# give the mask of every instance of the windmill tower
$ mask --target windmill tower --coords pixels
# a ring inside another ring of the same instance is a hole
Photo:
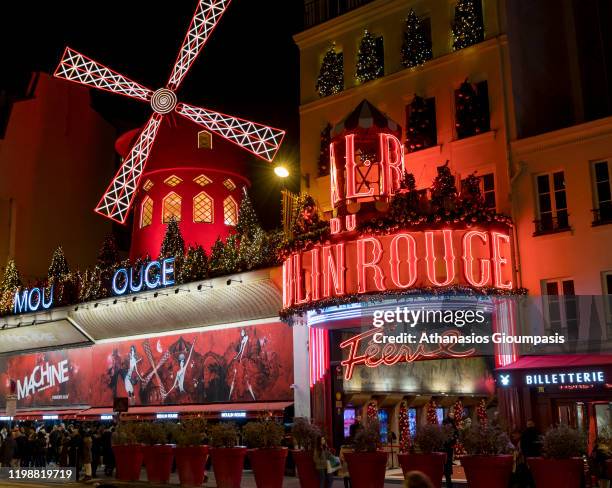
[[[190,206],[190,224],[201,224],[184,233],[187,243],[196,242],[207,245],[199,239],[207,228],[210,232],[208,243],[216,239],[215,230],[225,230],[218,235],[227,235],[228,229],[235,223],[233,206],[237,217],[239,188],[248,182],[243,175],[239,156],[227,147],[223,139],[268,161],[272,161],[284,137],[284,131],[207,109],[179,102],[176,93],[187,73],[228,6],[231,0],[199,0],[193,17],[166,86],[153,91],[70,48],[66,48],[54,75],[59,78],[119,94],[150,103],[153,113],[141,130],[126,134],[118,141],[117,148],[125,159],[94,211],[123,225],[138,195],[139,211],[135,221],[135,237],[131,252],[132,257],[147,253],[156,258],[163,235],[164,224],[173,214],[184,223],[183,211],[184,205]],[[200,127],[200,139],[204,140],[210,137],[206,132],[216,135],[214,146],[219,142],[219,149],[213,148],[207,156],[192,154],[193,138],[189,141],[189,134],[199,135],[196,125]],[[189,120],[170,125],[168,115],[173,122],[182,118]],[[201,166],[198,171],[198,163],[205,163],[208,176]],[[161,192],[167,188],[176,188],[174,192]],[[220,196],[221,188],[218,183],[228,190]],[[147,164],[154,153],[154,165]],[[221,171],[212,176],[214,166]],[[161,144],[154,144],[157,138],[164,140]],[[202,188],[195,195],[196,185]],[[212,221],[208,210],[212,207]],[[226,227],[220,228],[221,220]]]

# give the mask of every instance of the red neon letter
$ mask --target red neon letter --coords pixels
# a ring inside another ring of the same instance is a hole
[[[374,280],[376,288],[380,291],[385,291],[383,271],[381,269],[378,265],[382,257],[383,252],[381,244],[378,238],[370,237],[357,240],[357,261],[358,283],[358,293],[365,293],[367,290],[367,285],[366,268],[372,268],[374,271]],[[372,244],[372,256],[370,260],[366,262],[366,244]]]
[[[399,234],[392,238],[390,245],[390,261],[391,279],[395,286],[399,288],[407,288],[411,286],[416,282],[417,276],[416,242],[413,236],[406,234]],[[408,267],[408,282],[404,284],[401,282],[400,273],[400,241],[405,240],[406,244],[406,251]]]
[[[335,153],[335,144],[330,142],[330,173],[331,195],[331,202],[334,207],[340,200],[340,194],[341,194],[338,181],[337,172]]]
[[[379,145],[382,157],[383,185],[382,193],[390,195],[394,194],[396,190],[400,188],[402,176],[404,171],[404,158],[402,144],[398,138],[390,134],[381,134],[379,136]]]
[[[314,247],[311,251],[311,292],[312,300],[320,300],[320,260],[319,262],[320,254],[320,247]]]
[[[464,234],[463,241],[463,250],[464,272],[465,279],[474,287],[483,287],[489,282],[490,276],[490,260],[481,258],[478,260],[481,268],[481,278],[479,282],[475,280],[473,266],[474,257],[473,259],[472,241],[473,237],[479,237],[485,245],[488,243],[488,235],[486,232],[474,231],[469,231]]]
[[[510,243],[510,239],[509,235],[493,232],[492,233],[492,251],[493,257],[492,259],[494,267],[494,275],[495,287],[505,289],[512,289],[513,285],[512,280],[505,283],[502,280],[502,265],[506,265],[508,262],[507,258],[502,256],[500,246],[502,240],[509,244]]]
[[[322,246],[322,262],[323,284],[323,297],[330,298],[333,280],[334,296],[345,295],[345,262],[344,243],[340,243],[333,246]],[[331,247],[335,247],[336,258],[334,259]]]
[[[292,264],[293,260],[291,256],[283,262],[283,307],[285,308],[289,307],[293,304],[293,300],[294,282],[292,270]]]
[[[353,134],[345,135],[346,182],[346,198],[348,199],[366,197],[374,195],[374,187],[370,187],[369,191],[356,192],[355,175],[356,170],[355,159],[355,152],[354,143],[355,135]]]
[[[355,213],[350,215],[346,215],[345,218],[345,225],[346,231],[352,231],[356,229],[356,217]]]
[[[304,285],[302,265],[302,257],[300,252],[293,255],[293,266],[295,289],[295,301],[296,305],[307,303],[310,299],[310,292],[306,292],[305,296],[303,295],[304,289]]]
[[[341,229],[341,219],[336,217],[337,218],[331,218],[330,221],[330,232],[331,234],[335,234],[340,233]]]
[[[451,284],[455,277],[455,258],[453,249],[452,230],[443,230],[444,250],[444,257],[446,272],[446,281],[439,282],[436,276],[436,258],[434,242],[434,231],[429,231],[425,232],[426,248],[426,254],[427,272],[428,278],[433,285],[442,287]]]

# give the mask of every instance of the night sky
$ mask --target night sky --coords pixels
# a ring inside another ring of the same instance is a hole
[[[11,13],[4,11],[1,32],[2,67],[0,73],[0,88],[12,93],[18,92],[32,70],[53,72],[66,44],[153,90],[165,85],[196,6],[196,0],[155,1],[129,0],[99,2],[61,0],[50,2],[20,2]],[[291,37],[301,29],[303,3],[297,0],[233,0],[218,26],[187,75],[178,93],[179,100],[285,129],[288,133],[275,161],[293,165],[295,176],[298,172],[298,133],[299,73],[298,50]],[[277,227],[280,222],[280,182],[273,176],[272,165],[252,157],[252,195],[260,217],[266,227]],[[94,107],[121,132],[142,124],[151,113],[150,106],[119,95],[92,90]],[[294,190],[300,185],[296,176],[285,183]]]

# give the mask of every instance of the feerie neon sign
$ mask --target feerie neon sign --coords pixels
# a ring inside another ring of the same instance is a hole
[[[112,288],[115,295],[122,295],[128,293],[134,293],[173,285],[175,282],[174,256],[166,259],[151,261],[138,267],[138,269],[130,268],[121,268],[116,271],[113,277],[112,284]]]
[[[507,233],[490,230],[470,229],[444,229],[415,232],[404,232],[383,236],[364,236],[348,241],[339,241],[332,244],[318,245],[309,250],[292,254],[283,262],[283,304],[285,308],[349,294],[359,294],[424,287],[445,287],[451,285],[463,285],[477,288],[492,287],[502,290],[512,289],[511,240]]]

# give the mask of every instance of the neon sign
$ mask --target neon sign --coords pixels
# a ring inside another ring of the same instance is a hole
[[[380,344],[372,340],[373,336],[380,333],[380,329],[373,328],[354,336],[342,342],[340,348],[349,348],[348,357],[340,363],[345,367],[344,379],[351,380],[355,367],[359,365],[364,365],[370,368],[375,368],[382,365],[391,366],[401,362],[412,362],[424,359],[463,358],[471,356],[476,352],[476,348],[462,349],[457,349],[461,345],[452,343],[439,342],[434,348],[429,349],[422,343],[414,346],[390,343]],[[459,331],[447,331],[442,336],[460,336]],[[358,352],[363,348],[365,342],[365,349],[363,353]]]
[[[223,411],[225,412],[221,412],[220,417],[224,419],[237,418],[246,418],[247,414],[246,411]]]
[[[520,377],[515,377],[515,383],[523,385],[527,387],[543,387],[547,386],[554,387],[556,386],[563,389],[581,388],[596,385],[606,385],[606,373],[602,370],[558,370],[560,371],[548,372],[546,373],[531,371],[521,373]],[[511,386],[512,382],[510,373],[498,375],[499,384],[504,387]]]
[[[283,264],[283,304],[285,308],[349,294],[361,294],[424,287],[444,287],[452,285],[462,285],[476,288],[491,287],[504,290],[513,288],[510,236],[498,231],[462,229],[443,229],[414,232],[404,232],[383,236],[364,236],[351,240],[316,246],[309,250],[295,253],[288,257]]]
[[[128,293],[136,293],[140,291],[149,290],[173,285],[175,282],[174,256],[160,260],[152,261],[142,265],[136,270],[133,268],[121,268],[116,271],[113,277],[112,284],[112,288],[115,295],[122,295]]]
[[[32,312],[49,309],[53,304],[53,284],[49,289],[36,287],[31,289],[26,289],[22,291],[16,291],[14,298],[14,313],[16,314]]]

